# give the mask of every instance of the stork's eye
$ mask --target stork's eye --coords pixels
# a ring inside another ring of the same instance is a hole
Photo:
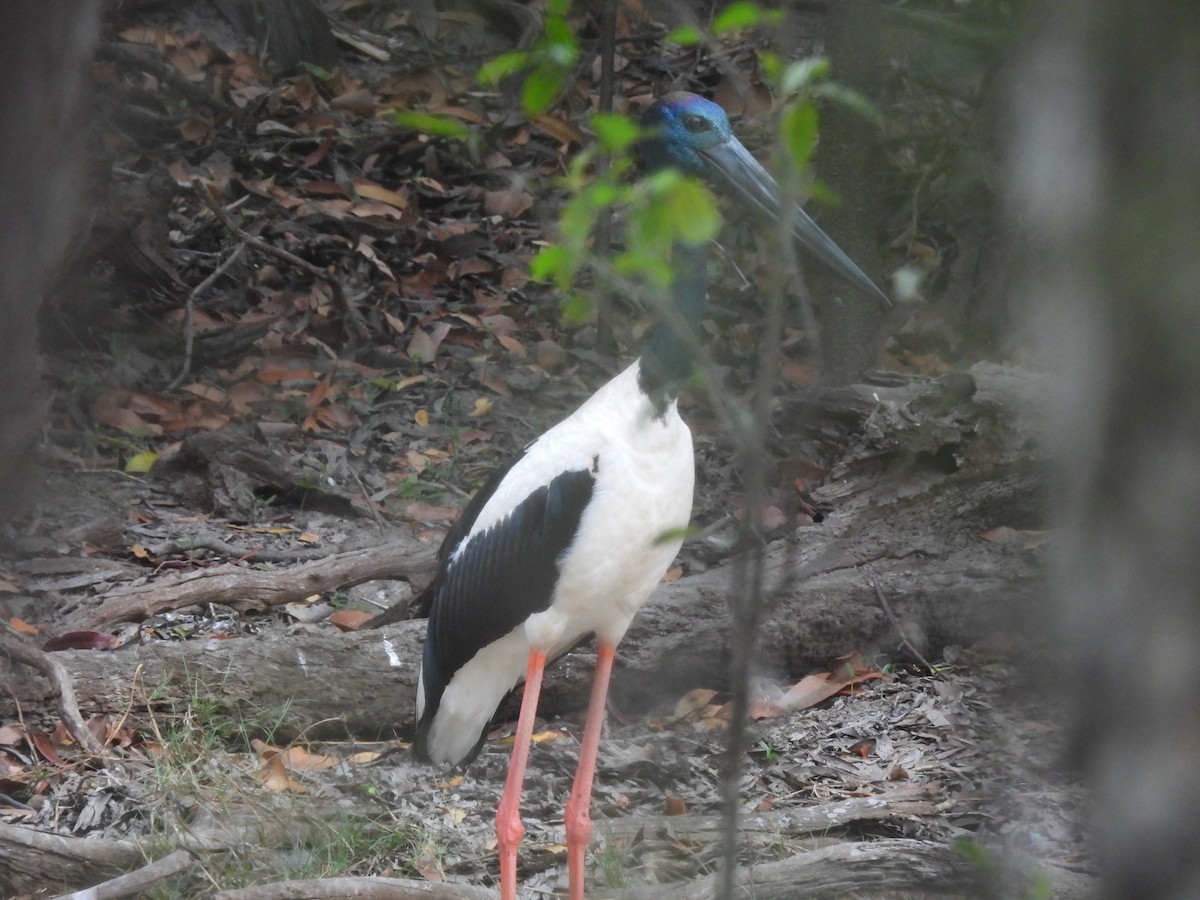
[[[710,126],[709,122],[701,116],[689,116],[684,119],[684,126],[689,132],[696,133],[702,132],[708,130]]]

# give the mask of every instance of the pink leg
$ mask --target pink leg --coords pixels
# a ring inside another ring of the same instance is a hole
[[[615,651],[614,646],[598,641],[596,668],[576,774],[565,815],[568,856],[569,900],[584,900],[585,856],[592,828],[589,807],[599,742],[606,711],[606,699]]]
[[[520,818],[520,800],[546,657],[545,653],[531,651],[529,658],[517,730],[505,786],[496,816],[496,829],[500,864],[502,900],[516,900],[517,851],[524,831]]]

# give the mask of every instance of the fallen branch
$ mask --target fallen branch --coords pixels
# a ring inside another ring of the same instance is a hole
[[[203,295],[240,257],[246,244],[239,244],[202,282],[190,291],[186,299],[183,329],[185,347],[184,352],[184,359],[179,372],[166,387],[167,391],[173,390],[190,374],[192,363],[195,337],[194,314],[196,298]]]
[[[129,726],[141,730],[183,714],[193,703],[209,703],[253,721],[268,722],[282,741],[303,733],[310,738],[340,740],[348,736],[393,737],[398,723],[411,722],[425,622],[406,622],[392,628],[365,633],[303,632],[270,637],[147,642],[109,652],[68,650],[53,654],[75,677],[86,714],[106,712],[127,715]],[[43,719],[52,694],[43,679],[0,669],[0,677],[8,677],[13,698]],[[0,695],[0,720],[7,715],[4,696]]]
[[[213,900],[327,900],[342,900],[346,898],[362,898],[366,900],[493,900],[497,895],[494,890],[463,883],[436,883],[396,878],[364,876],[287,881],[219,892]]]
[[[184,850],[177,850],[137,870],[90,887],[60,896],[54,900],[112,900],[139,895],[164,882],[173,876],[189,869],[195,862],[191,854]]]
[[[139,620],[165,611],[198,604],[220,604],[242,610],[277,606],[305,599],[311,595],[381,579],[407,579],[432,573],[436,549],[407,542],[394,542],[375,547],[349,551],[281,570],[252,569],[241,565],[225,564],[110,591],[98,609],[72,619],[63,630],[95,630],[118,622]]]
[[[28,644],[6,623],[0,623],[0,652],[15,660],[40,672],[49,680],[57,698],[57,707],[62,720],[80,747],[88,753],[94,755],[101,753],[103,749],[101,742],[89,731],[79,710],[71,677],[64,666],[52,656]]]
[[[944,844],[908,839],[892,839],[827,846],[780,861],[761,864],[738,870],[733,897],[757,900],[791,900],[799,895],[809,899],[850,897],[863,898],[905,897],[909,898],[983,896],[978,883],[980,871],[963,856]],[[690,881],[628,888],[621,895],[624,900],[686,900],[714,896],[718,875],[710,875]]]
[[[816,806],[774,811],[743,816],[739,834],[792,835],[827,831],[856,821],[879,820],[934,815],[937,811],[938,786],[932,784],[900,786],[880,795],[854,798]],[[677,837],[717,840],[721,834],[721,821],[719,816],[646,816],[606,819],[595,824],[608,838],[632,838],[641,833],[649,834],[665,832]]]
[[[15,895],[32,895],[50,890],[56,891],[71,890],[96,879],[117,876],[142,864],[145,858],[143,852],[133,842],[91,838],[82,838],[45,833],[26,827],[0,824],[0,892],[10,891]]]

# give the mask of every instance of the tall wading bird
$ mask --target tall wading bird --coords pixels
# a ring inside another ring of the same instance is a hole
[[[677,412],[676,393],[692,371],[691,342],[663,320],[649,334],[641,357],[606,384],[569,417],[527,445],[479,489],[439,551],[439,570],[430,591],[429,622],[418,686],[415,755],[423,761],[463,764],[477,756],[498,703],[524,677],[525,685],[511,761],[496,820],[503,900],[515,899],[518,846],[523,833],[519,805],[544,666],[591,633],[597,637],[597,663],[575,778],[565,812],[570,898],[583,898],[585,853],[591,830],[589,802],[614,653],[630,622],[677,555],[692,507],[694,467],[691,433]],[[642,117],[648,134],[641,152],[646,168],[673,167],[701,178],[761,216],[776,216],[783,207],[777,184],[737,140],[721,107],[691,93],[672,93],[652,105]],[[705,304],[706,255],[702,247],[677,245],[671,299],[681,315],[672,320],[696,327]],[[835,272],[886,304],[888,299],[806,214],[795,206],[791,228],[800,245]]]

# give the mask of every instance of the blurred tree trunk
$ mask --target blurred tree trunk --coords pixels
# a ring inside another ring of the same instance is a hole
[[[37,314],[41,299],[82,212],[81,171],[82,138],[88,129],[84,113],[85,67],[96,37],[95,5],[91,0],[50,0],[44,3],[8,3],[0,33],[0,123],[5,133],[0,145],[0,345],[0,520],[17,512],[29,486],[35,446],[44,411],[46,397],[41,383],[37,337]]]
[[[277,70],[289,70],[305,62],[332,69],[337,63],[337,43],[325,14],[312,0],[215,0],[217,7],[231,24],[256,41],[260,49],[260,55],[268,59]]]
[[[821,141],[816,160],[817,175],[834,189],[841,205],[814,208],[814,212],[830,235],[867,274],[880,281],[881,259],[878,232],[882,217],[880,180],[885,169],[878,126],[854,111],[833,103],[822,109]],[[877,302],[822,271],[809,267],[815,306],[822,333],[822,380],[831,384],[846,384],[875,363],[880,344],[876,339],[884,312]],[[826,46],[833,68],[833,78],[873,100],[881,96],[882,54],[878,45],[883,23],[880,0],[837,0],[829,5],[825,34]]]
[[[1200,512],[1200,104],[1200,5],[1193,2],[1071,1],[1045,4],[1026,59],[1015,68],[1012,219],[1032,237],[1027,297],[1048,364],[1060,371],[1053,413],[1057,469],[1052,504],[1064,533],[1057,588],[1062,635],[1072,648],[1057,679],[1077,715],[1075,748],[1095,792],[1095,858],[1106,873],[1106,897],[1180,898],[1200,895],[1200,623],[1200,553],[1196,552]]]

